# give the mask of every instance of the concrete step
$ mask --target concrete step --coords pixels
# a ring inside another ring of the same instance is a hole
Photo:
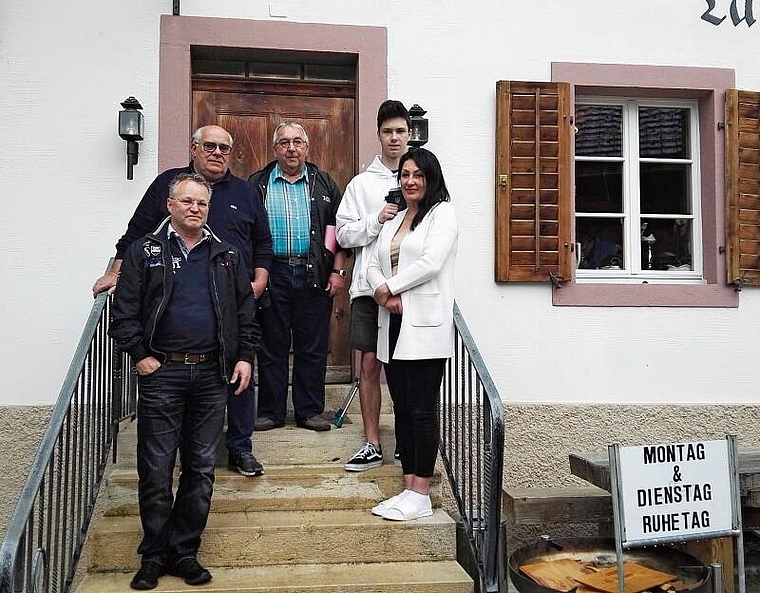
[[[285,427],[263,432],[254,433],[253,440],[254,453],[265,469],[269,466],[302,465],[313,465],[317,464],[342,468],[345,463],[365,441],[364,431],[360,415],[356,422],[345,423],[340,429],[333,426],[331,430],[323,432],[316,432],[296,427],[292,420],[288,420]],[[136,422],[129,425],[119,436],[119,446],[118,461],[120,467],[136,467]],[[380,437],[386,463],[392,463],[395,445],[394,418],[393,414],[381,414],[380,423]],[[222,438],[217,455],[217,467],[227,468],[227,452]]]
[[[398,493],[403,488],[403,480],[400,469],[390,461],[381,467],[358,473],[344,471],[343,466],[277,466],[267,465],[263,476],[249,478],[226,469],[217,469],[211,513],[251,512],[277,510],[368,510],[378,502]],[[137,496],[138,473],[133,469],[114,469],[107,478],[105,492],[107,503],[105,513],[112,516],[134,515],[138,513]],[[440,484],[440,475],[435,475],[431,490],[431,498],[434,506],[440,506],[441,491]]]
[[[432,516],[408,522],[392,522],[374,516],[367,510],[303,511],[273,511],[246,513],[217,513],[210,516],[199,552],[199,560],[210,567],[282,565],[330,563],[350,563],[424,562],[456,559],[455,523],[444,510],[436,509]],[[138,516],[115,517],[109,516],[100,519],[90,530],[90,571],[136,570],[138,562],[135,552],[141,537],[140,521]]]
[[[242,568],[213,568],[213,580],[202,587],[190,587],[178,578],[167,576],[160,579],[158,587],[153,590],[159,593],[182,593],[200,590],[217,593],[326,593],[330,592],[357,593],[471,593],[474,589],[472,580],[455,561],[435,562],[389,562],[378,564],[314,564],[261,566]],[[131,591],[129,584],[134,572],[122,573],[90,573],[77,589],[77,593],[126,593]]]

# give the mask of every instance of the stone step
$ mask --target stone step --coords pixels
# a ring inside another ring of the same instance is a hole
[[[329,563],[351,563],[422,562],[456,559],[455,522],[442,509],[435,509],[432,516],[406,522],[393,522],[374,516],[367,510],[303,511],[273,511],[246,513],[218,513],[210,515],[199,552],[199,560],[210,567],[282,565]],[[135,570],[138,563],[135,552],[141,537],[140,521],[138,516],[115,517],[105,516],[92,526],[89,541],[90,570],[96,572],[126,570]]]
[[[263,476],[249,478],[226,469],[217,468],[211,513],[251,512],[275,510],[368,510],[378,502],[398,493],[403,488],[403,479],[400,469],[390,461],[381,467],[358,473],[344,471],[343,466],[277,466],[267,465]],[[114,469],[107,478],[105,490],[106,501],[105,514],[115,516],[133,515],[138,513],[137,498],[137,474],[135,469]],[[440,474],[433,478],[431,497],[434,506],[440,506],[441,495]],[[177,474],[174,483],[179,483]]]
[[[179,578],[167,576],[160,579],[158,587],[153,590],[159,593],[183,593],[202,590],[217,593],[298,593],[302,592],[317,593],[339,592],[350,593],[471,593],[474,589],[472,580],[455,561],[435,562],[388,562],[373,564],[352,563],[348,564],[321,564],[279,565],[238,568],[213,568],[213,580],[200,588],[186,585]],[[77,589],[77,593],[126,593],[131,591],[129,584],[134,572],[89,573]]]
[[[279,466],[288,465],[312,465],[317,464],[342,468],[345,463],[365,441],[360,415],[356,421],[343,424],[341,428],[333,427],[330,431],[316,432],[296,427],[292,420],[288,420],[285,427],[263,432],[254,433],[253,440],[254,452],[257,458],[266,468],[271,465]],[[120,467],[136,467],[136,422],[132,422],[119,436],[118,462]],[[380,437],[386,463],[392,463],[395,445],[394,418],[393,414],[381,414],[380,423]],[[227,467],[227,452],[222,438],[217,455],[217,467]]]
[[[335,411],[343,407],[344,402],[354,383],[325,384],[325,412]],[[381,413],[393,414],[393,406],[388,389],[387,384],[381,382]],[[348,414],[353,417],[352,420],[361,423],[361,412],[359,395],[357,393],[352,400],[348,408]],[[291,389],[289,386],[288,393],[288,402],[287,409],[289,414],[293,414],[292,397]]]

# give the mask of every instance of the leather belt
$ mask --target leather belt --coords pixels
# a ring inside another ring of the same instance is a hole
[[[166,353],[166,360],[173,362],[181,362],[185,364],[197,364],[207,362],[216,359],[217,353],[216,349],[205,353],[173,353],[175,352]]]
[[[307,257],[302,257],[290,256],[288,257],[275,257],[275,260],[279,262],[284,263],[290,266],[294,266],[305,265],[309,262]]]

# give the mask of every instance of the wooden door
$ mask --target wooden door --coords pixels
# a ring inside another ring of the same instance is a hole
[[[272,140],[275,128],[281,121],[292,120],[301,123],[309,136],[309,152],[307,160],[313,162],[333,177],[342,192],[356,171],[355,130],[355,100],[351,97],[325,97],[288,94],[288,84],[283,85],[281,90],[284,94],[269,92],[264,93],[256,92],[255,85],[247,92],[220,90],[205,90],[209,85],[195,84],[193,94],[193,129],[203,125],[214,124],[222,126],[232,134],[234,143],[230,159],[230,169],[236,175],[244,179],[274,159]],[[350,351],[348,347],[349,325],[349,298],[347,293],[335,298],[330,328],[327,383],[351,381]],[[292,91],[297,93],[302,90],[294,85]]]

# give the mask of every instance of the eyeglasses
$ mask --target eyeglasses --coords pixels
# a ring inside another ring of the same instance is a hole
[[[286,139],[281,139],[276,142],[277,146],[282,149],[288,149],[291,144],[296,149],[300,149],[304,147],[306,143],[302,138],[296,138],[292,140]]]
[[[185,207],[190,207],[196,205],[199,209],[206,210],[209,206],[209,201],[200,199],[184,198],[171,198],[171,199],[180,203]]]
[[[219,144],[212,142],[204,142],[200,144],[205,152],[212,153],[218,148],[222,155],[229,155],[231,151],[231,146],[226,144]]]

